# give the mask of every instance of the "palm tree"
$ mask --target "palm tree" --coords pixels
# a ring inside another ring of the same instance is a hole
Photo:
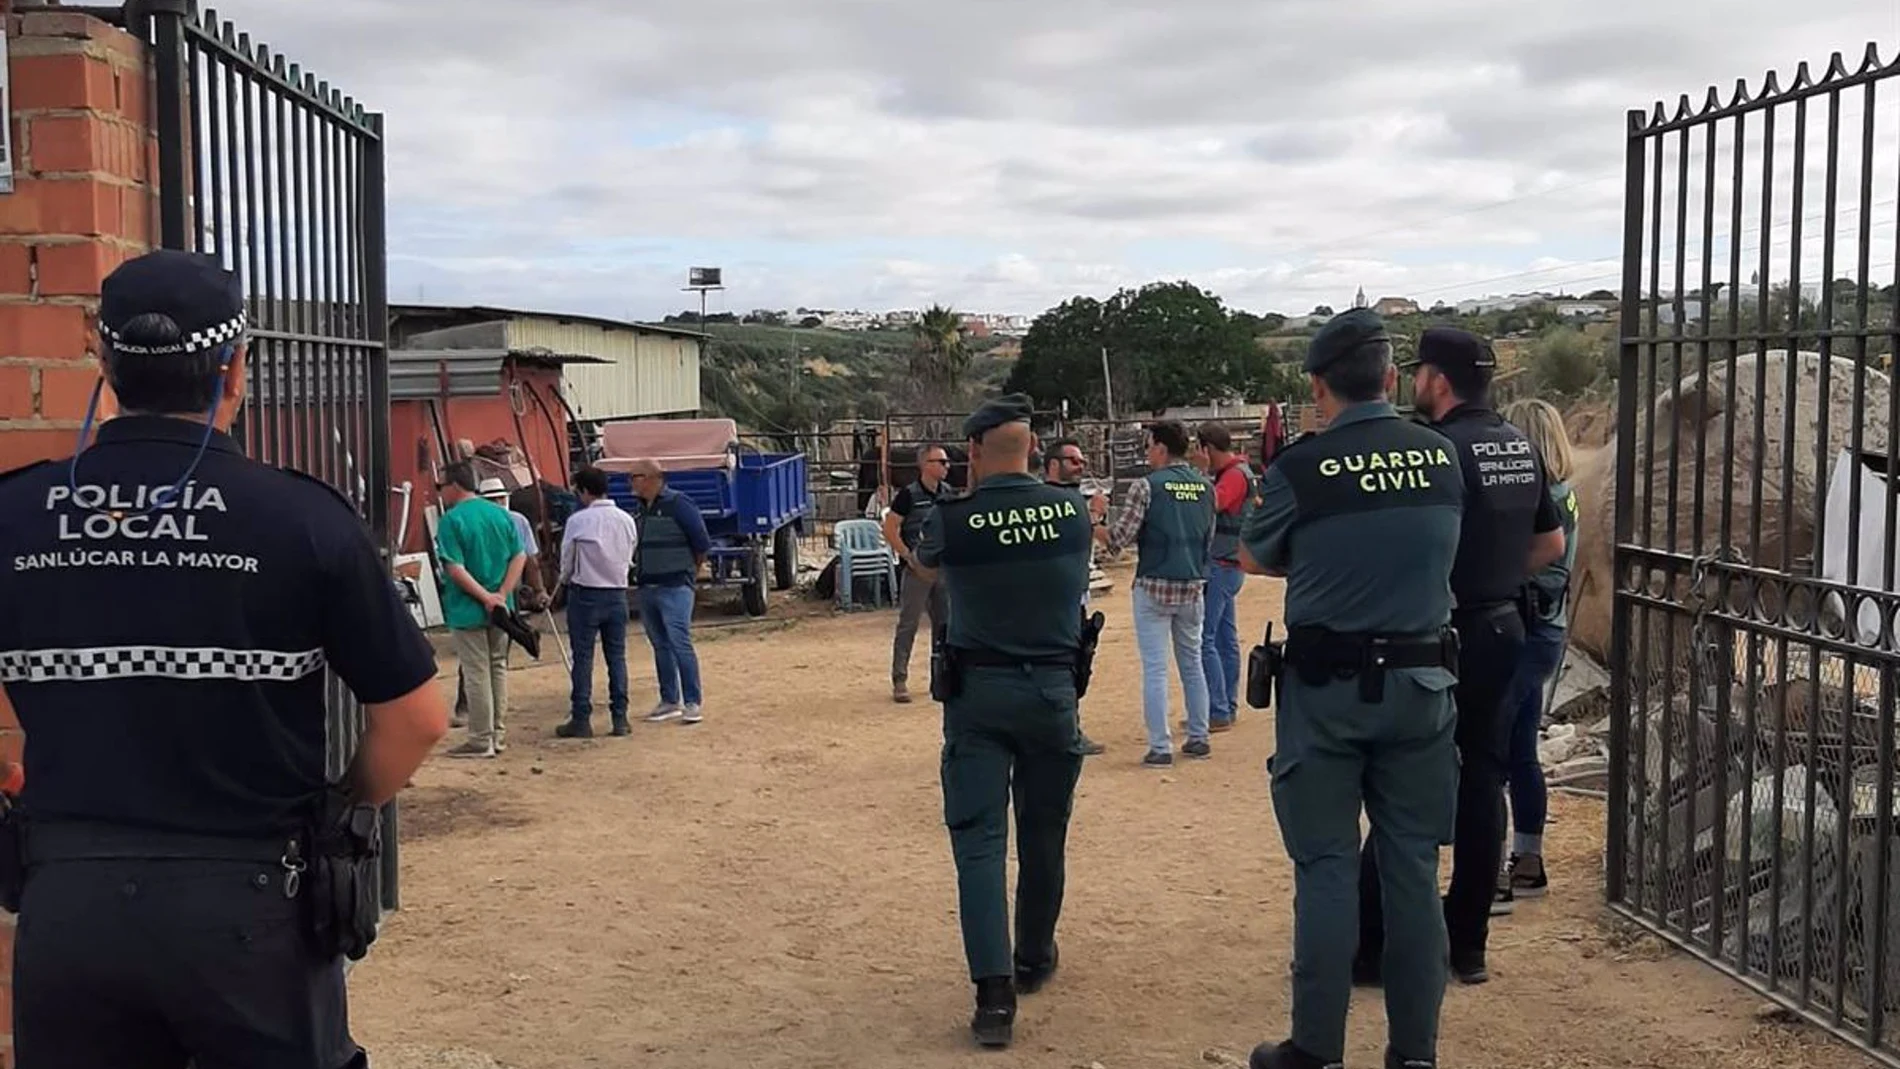
[[[963,344],[961,316],[948,307],[932,304],[912,326],[914,345],[910,363],[911,373],[925,404],[933,410],[941,410],[952,401],[969,365],[969,354]]]

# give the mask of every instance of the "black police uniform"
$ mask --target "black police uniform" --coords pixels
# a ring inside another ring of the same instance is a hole
[[[0,478],[0,680],[27,736],[22,807],[26,875],[17,928],[14,1019],[19,1064],[67,1069],[335,1069],[368,1064],[348,1033],[342,957],[320,953],[312,930],[312,834],[326,791],[326,668],[364,702],[388,702],[429,682],[436,673],[433,652],[401,601],[367,529],[344,499],[316,480],[248,460],[231,437],[193,419],[131,414],[108,421],[75,460],[38,464]],[[100,320],[109,365],[219,350],[228,362],[245,329],[238,282],[208,257],[160,251],[128,262],[104,282]],[[178,334],[124,332],[127,323],[150,312],[170,317]]]
[[[947,664],[938,664],[932,693],[944,704],[941,773],[945,812],[958,879],[959,915],[970,976],[977,986],[977,1008],[971,1026],[981,1044],[997,1047],[1009,1043],[1017,989],[1035,990],[1057,967],[1055,932],[1064,894],[1066,832],[1084,755],[1077,724],[1077,663],[1084,644],[1080,606],[1087,587],[1092,526],[1082,496],[1023,473],[989,475],[965,497],[941,501],[926,525],[916,556],[922,566],[938,572],[948,595]],[[984,405],[963,424],[966,438],[977,439],[1005,423],[1029,421],[1028,399],[1013,395]],[[1019,864],[1013,951],[1010,938],[1006,867],[1011,801],[1016,818]]]
[[[1291,1039],[1276,1047],[1262,1044],[1249,1059],[1254,1069],[1312,1069],[1335,1065],[1344,1054],[1355,928],[1354,899],[1362,807],[1372,826],[1365,843],[1382,857],[1394,937],[1385,954],[1393,982],[1387,989],[1388,1065],[1429,1065],[1434,1058],[1445,978],[1444,931],[1437,891],[1439,850],[1451,837],[1458,770],[1454,741],[1450,584],[1465,494],[1454,448],[1441,434],[1400,418],[1390,402],[1383,399],[1343,407],[1324,431],[1279,450],[1261,483],[1260,500],[1243,525],[1241,543],[1256,566],[1286,574],[1284,668],[1277,673],[1276,747],[1269,766],[1275,816],[1295,871],[1295,926]],[[1304,366],[1308,373],[1323,373],[1332,362],[1367,345],[1390,344],[1380,317],[1362,308],[1335,317],[1313,337]]]
[[[1485,954],[1490,911],[1502,858],[1505,817],[1502,792],[1508,761],[1511,712],[1506,706],[1510,683],[1525,638],[1527,566],[1532,535],[1560,529],[1562,519],[1547,489],[1545,468],[1532,443],[1481,401],[1461,403],[1432,425],[1455,444],[1466,487],[1465,511],[1451,586],[1456,605],[1452,621],[1460,635],[1460,660],[1455,698],[1458,712],[1457,741],[1461,763],[1452,877],[1444,904],[1453,973],[1466,983],[1486,980]],[[1436,327],[1422,334],[1415,361],[1436,366],[1494,367],[1490,346],[1468,332]],[[1384,934],[1379,910],[1377,864],[1370,850],[1362,858],[1360,950],[1355,969],[1363,979],[1375,975]]]

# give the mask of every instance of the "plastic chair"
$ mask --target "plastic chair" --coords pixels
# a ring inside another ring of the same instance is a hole
[[[892,605],[896,603],[897,589],[896,557],[876,520],[855,519],[838,522],[834,529],[834,543],[840,555],[837,584],[839,606],[848,610],[853,608],[855,582],[861,577],[879,580],[874,604],[881,604],[886,597]]]

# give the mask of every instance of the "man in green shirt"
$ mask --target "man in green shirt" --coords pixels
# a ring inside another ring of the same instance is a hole
[[[469,707],[468,738],[448,755],[463,758],[492,758],[504,748],[509,637],[490,621],[495,608],[510,609],[527,560],[509,512],[478,495],[478,481],[471,465],[460,461],[445,468],[438,493],[445,508],[437,529],[437,553],[446,578],[443,606]]]

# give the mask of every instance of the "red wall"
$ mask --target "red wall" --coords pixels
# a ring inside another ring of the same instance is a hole
[[[568,419],[558,397],[560,373],[555,369],[514,367],[507,372],[520,387],[526,410],[519,415],[519,430],[506,388],[494,397],[451,398],[441,424],[452,449],[455,439],[467,439],[478,448],[500,438],[525,451],[536,476],[557,486],[567,486]],[[420,552],[427,548],[427,528],[423,510],[434,501],[435,478],[430,466],[449,460],[440,454],[430,410],[442,402],[398,401],[391,404],[391,490],[412,482],[407,535],[398,552]],[[391,537],[401,528],[400,497],[392,500]]]

